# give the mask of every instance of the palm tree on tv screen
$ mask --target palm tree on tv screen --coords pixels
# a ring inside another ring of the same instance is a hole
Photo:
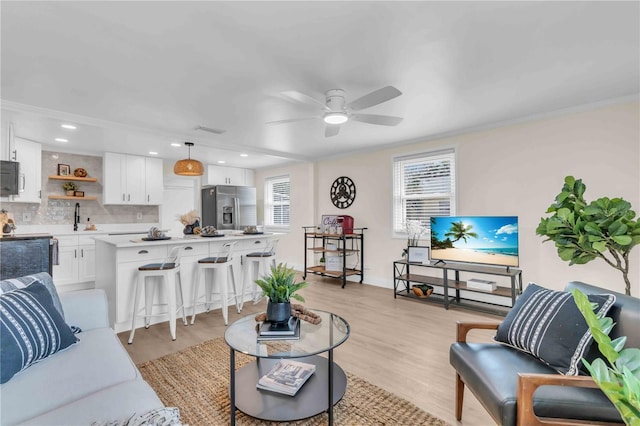
[[[478,238],[478,234],[474,232],[469,231],[474,227],[471,225],[466,225],[461,221],[451,223],[451,227],[447,233],[445,233],[445,237],[453,238],[453,243],[461,239],[463,239],[467,244],[467,238]]]

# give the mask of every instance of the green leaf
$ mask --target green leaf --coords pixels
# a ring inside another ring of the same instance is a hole
[[[594,222],[589,222],[585,224],[584,229],[587,232],[597,235],[601,235],[602,233],[599,226]]]
[[[613,240],[618,244],[623,246],[630,245],[632,241],[632,237],[627,235],[617,235],[612,237]]]
[[[619,352],[623,349],[626,342],[626,336],[622,336],[612,341],[611,344],[614,349]]]
[[[599,252],[603,253],[604,252],[607,250],[607,245],[606,241],[597,241],[592,244],[593,249],[598,251]]]
[[[572,259],[576,250],[572,248],[560,248],[559,247],[558,252],[559,257],[563,260],[568,261]]]
[[[618,221],[612,223],[608,227],[608,231],[609,235],[614,236],[618,236],[623,235],[627,233],[628,229],[627,225]]]

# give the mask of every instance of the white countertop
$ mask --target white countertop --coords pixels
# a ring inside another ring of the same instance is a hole
[[[133,233],[146,234],[152,226],[160,226],[156,223],[137,223],[115,224],[96,224],[96,231],[84,231],[85,223],[78,224],[78,231],[73,231],[73,224],[65,225],[17,225],[16,234],[22,234],[45,233],[55,236],[93,235],[103,235],[111,233],[126,232]]]
[[[251,234],[245,234],[241,231],[231,231],[220,237],[203,237],[199,235],[193,235],[173,236],[167,240],[143,241],[139,235],[97,235],[95,239],[102,242],[112,245],[118,248],[150,246],[157,245],[170,245],[187,244],[206,243],[219,241],[220,242],[244,240],[248,240],[252,238],[268,238],[276,234],[273,233]]]

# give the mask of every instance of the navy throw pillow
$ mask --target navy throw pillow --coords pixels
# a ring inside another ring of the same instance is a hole
[[[77,339],[54,305],[52,296],[44,285],[36,281],[24,288],[7,292],[0,295],[0,359],[2,360],[0,368],[0,383],[5,383],[20,371],[47,357],[76,343]]]
[[[530,282],[497,330],[495,340],[532,355],[563,375],[579,375],[582,359],[588,351],[593,341],[593,337],[585,320],[575,303],[572,293],[547,289]],[[589,302],[596,303],[595,313],[605,315],[615,302],[615,295],[605,294],[603,295],[588,295]]]

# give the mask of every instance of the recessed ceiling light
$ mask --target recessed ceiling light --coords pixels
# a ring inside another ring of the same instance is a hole
[[[56,143],[57,142],[61,142],[64,143],[68,142],[68,140],[64,138],[55,138]]]
[[[78,128],[74,125],[68,124],[62,124],[61,127],[65,129],[74,130]]]
[[[222,164],[226,163],[226,161],[224,160],[218,160],[217,163]]]
[[[171,146],[174,147],[180,147],[183,146],[179,143],[171,143]]]
[[[149,154],[152,155],[158,155],[158,152],[153,151],[149,151]]]
[[[241,153],[240,156],[243,157],[248,157],[248,154],[245,153]]]

